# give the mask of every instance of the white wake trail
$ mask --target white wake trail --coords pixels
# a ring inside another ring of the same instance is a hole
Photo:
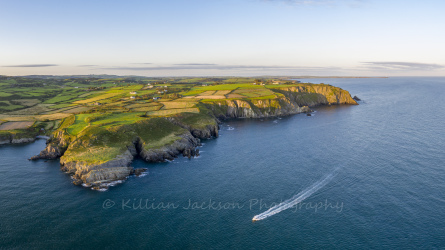
[[[252,220],[257,221],[265,219],[280,212],[292,207],[296,205],[304,200],[331,181],[336,174],[336,168],[334,171],[315,183],[291,198],[280,203],[272,207],[266,211],[260,214],[254,216]]]

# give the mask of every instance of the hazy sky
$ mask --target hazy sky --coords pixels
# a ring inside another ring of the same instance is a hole
[[[445,1],[440,0],[220,0],[56,0],[0,0],[0,75],[52,74],[103,74],[161,76],[210,75],[320,75],[383,76],[445,76]]]

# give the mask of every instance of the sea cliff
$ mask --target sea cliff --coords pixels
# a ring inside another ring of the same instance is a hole
[[[232,118],[261,118],[279,116],[283,116],[311,111],[310,107],[321,105],[335,105],[344,104],[357,105],[357,102],[351,98],[349,92],[340,88],[328,85],[305,85],[301,86],[297,86],[277,88],[271,90],[281,95],[273,99],[244,99],[208,100],[203,102],[206,107],[212,111],[213,115],[221,119]]]
[[[106,120],[107,114],[95,115],[86,119],[85,127],[79,133],[74,133],[72,128],[81,124],[76,116],[71,116],[64,119],[60,127],[52,133],[51,138],[47,143],[47,147],[38,155],[31,159],[51,159],[60,157],[60,162],[63,170],[71,175],[74,183],[101,188],[110,182],[122,180],[135,173],[131,163],[135,157],[139,157],[148,162],[160,162],[173,159],[181,155],[189,158],[199,155],[197,147],[201,145],[201,139],[217,138],[220,120],[230,118],[260,118],[289,115],[305,112],[312,112],[310,108],[319,105],[357,104],[347,91],[328,85],[304,85],[302,86],[280,86],[270,89],[277,95],[273,98],[232,98],[209,100],[203,100],[196,105],[200,113],[191,113],[187,112],[159,117],[150,117],[138,116],[134,122],[108,121],[95,126],[93,122],[102,119]]]

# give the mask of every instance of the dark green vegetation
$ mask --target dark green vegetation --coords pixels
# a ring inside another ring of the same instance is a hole
[[[129,125],[149,118],[174,116],[184,117],[183,122],[189,126],[204,127],[208,125],[213,116],[224,116],[231,105],[239,106],[240,101],[253,109],[261,108],[261,105],[268,105],[270,109],[280,109],[283,103],[282,98],[288,97],[294,99],[300,106],[315,104],[320,100],[322,93],[331,103],[330,97],[334,98],[340,90],[329,85],[317,85],[276,78],[223,78],[219,77],[207,78],[159,78],[104,76],[42,76],[12,77],[0,76],[0,124],[8,122],[7,130],[0,128],[2,134],[43,134],[50,135],[52,131],[57,129],[61,120],[69,117],[73,122],[66,130],[67,134],[75,137],[86,128],[97,127],[108,129],[116,126]],[[31,122],[31,126],[23,128],[23,123],[11,123],[13,122]],[[328,87],[327,95],[319,90]],[[289,90],[294,90],[290,97]],[[219,105],[216,109],[210,106]],[[19,130],[14,129],[15,124]]]
[[[193,155],[200,139],[218,136],[218,119],[242,117],[247,118],[255,118],[286,115],[309,111],[308,107],[323,104],[356,104],[347,91],[329,85],[304,83],[276,78],[170,78],[75,76],[59,77],[45,76],[33,77],[0,77],[0,135],[2,143],[13,142],[22,142],[21,138],[34,138],[37,134],[52,136],[47,147],[38,158],[53,158],[62,156],[61,162],[65,169],[84,182],[92,182],[119,179],[129,173],[127,167],[133,156],[140,154],[146,161],[161,161],[175,157],[179,154]]]

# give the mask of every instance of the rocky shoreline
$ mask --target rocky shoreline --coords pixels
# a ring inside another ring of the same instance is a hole
[[[0,138],[0,145],[9,144],[18,144],[34,142],[37,139],[35,138],[15,138],[14,135],[10,135],[9,138],[4,138],[6,137]]]
[[[192,123],[187,123],[179,117],[163,117],[167,122],[173,126],[181,127],[182,131],[172,142],[160,147],[151,148],[141,137],[135,136],[132,141],[123,152],[112,159],[105,162],[93,163],[65,157],[67,149],[74,150],[74,147],[84,147],[89,145],[87,141],[78,141],[82,139],[69,137],[64,129],[57,130],[47,142],[47,147],[38,155],[31,157],[31,160],[60,158],[61,169],[72,176],[74,184],[87,186],[96,189],[104,189],[112,182],[125,180],[130,175],[139,175],[147,169],[135,169],[130,166],[135,157],[139,157],[148,162],[157,162],[170,161],[179,156],[191,158],[200,155],[197,147],[201,145],[201,139],[217,138],[219,134],[219,128],[220,120],[235,118],[262,118],[284,116],[301,113],[310,113],[313,106],[347,104],[357,105],[356,101],[352,99],[347,91],[341,90],[334,96],[326,94],[326,87],[322,86],[305,97],[298,93],[309,90],[298,88],[291,88],[279,91],[284,95],[277,99],[243,100],[219,100],[212,103],[205,103],[204,107],[207,111],[206,117],[208,124],[199,126]]]
[[[103,189],[109,186],[106,184],[119,180],[124,180],[131,175],[140,175],[148,169],[135,169],[130,166],[135,157],[139,157],[148,162],[159,162],[170,161],[181,155],[190,158],[199,156],[199,151],[198,146],[201,146],[201,139],[209,139],[218,137],[218,131],[219,127],[215,121],[215,125],[211,126],[207,126],[203,129],[198,129],[182,124],[181,127],[188,128],[184,133],[180,135],[180,139],[174,141],[173,143],[160,148],[146,149],[144,147],[145,142],[139,137],[134,138],[132,145],[127,146],[127,150],[110,161],[100,164],[91,164],[86,162],[66,160],[63,156],[71,142],[62,130],[60,131],[47,142],[47,147],[38,154],[30,158],[30,160],[47,159],[55,159],[60,157],[61,170],[71,175],[75,185],[79,185],[83,184],[94,189]],[[175,124],[181,123],[170,118],[169,121]]]

